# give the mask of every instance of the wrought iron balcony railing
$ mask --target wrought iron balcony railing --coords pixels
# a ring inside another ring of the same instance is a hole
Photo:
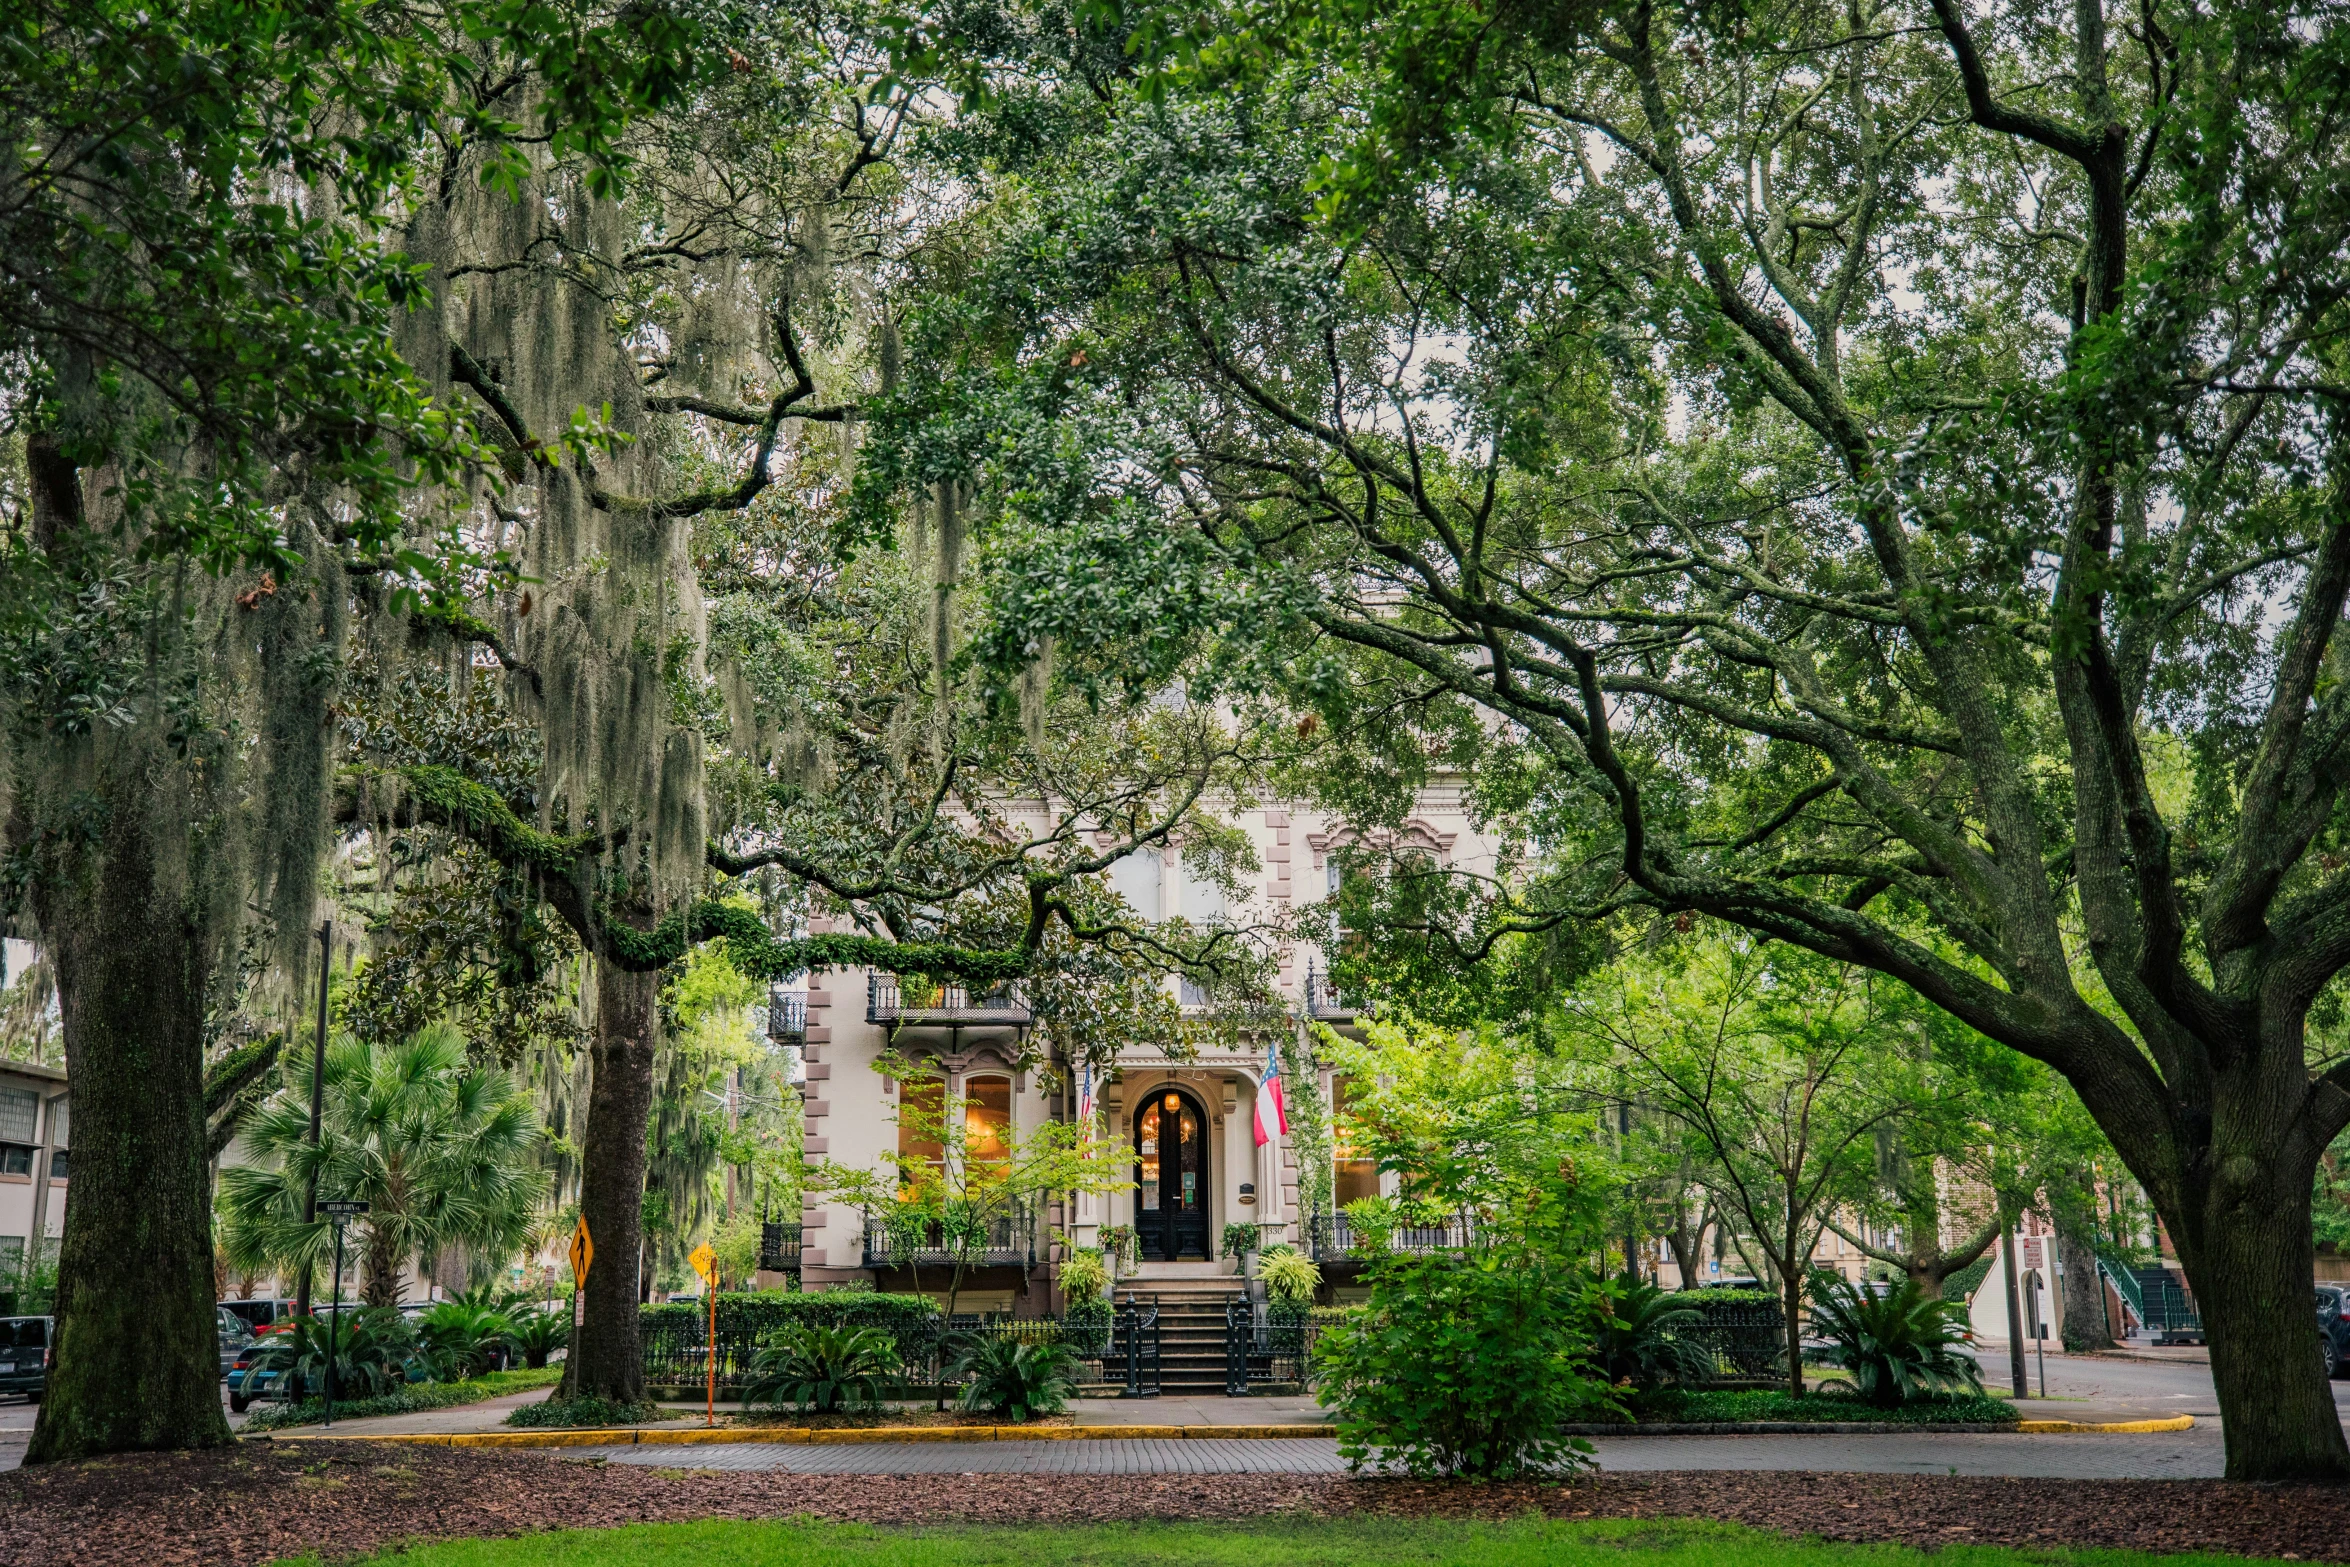
[[[761,1270],[795,1273],[801,1270],[803,1249],[803,1234],[798,1223],[763,1223],[761,1229],[761,1243],[758,1266]]]
[[[1359,1238],[1348,1215],[1344,1211],[1310,1216],[1307,1226],[1310,1253],[1317,1262],[1344,1261],[1357,1256],[1368,1238]],[[1387,1236],[1387,1250],[1400,1252],[1433,1252],[1463,1250],[1471,1243],[1472,1231],[1466,1220],[1456,1219],[1432,1226],[1398,1225]]]
[[[1308,1016],[1318,1020],[1336,1022],[1352,1021],[1358,1014],[1358,1007],[1354,1002],[1341,996],[1335,984],[1327,973],[1309,964],[1305,984],[1305,1003]]]
[[[806,1030],[806,994],[776,990],[770,993],[767,1031],[770,1038],[779,1041],[804,1041]]]
[[[996,1026],[1026,1028],[1034,1022],[1033,1011],[1013,986],[975,996],[962,986],[908,977],[874,974],[869,977],[867,1022],[922,1026]]]
[[[951,1228],[935,1220],[912,1225],[866,1214],[863,1264],[868,1267],[942,1265],[1034,1267],[1037,1259],[1035,1215],[1024,1207],[998,1216],[973,1229]]]

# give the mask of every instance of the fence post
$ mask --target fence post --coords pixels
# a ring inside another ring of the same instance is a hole
[[[1139,1312],[1130,1301],[1120,1308],[1119,1321],[1126,1339],[1126,1397],[1140,1397],[1139,1366],[1140,1333],[1139,1328]]]
[[[1253,1322],[1253,1307],[1245,1298],[1227,1305],[1227,1395],[1237,1397],[1248,1394],[1248,1352]]]

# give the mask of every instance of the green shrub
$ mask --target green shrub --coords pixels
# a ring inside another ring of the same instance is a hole
[[[2004,1400],[1986,1395],[1924,1396],[1893,1410],[1879,1410],[1851,1397],[1820,1396],[1816,1393],[1798,1398],[1781,1389],[1667,1390],[1644,1402],[1640,1418],[1648,1423],[1817,1422],[1888,1422],[1923,1425],[1955,1423],[1984,1424],[2011,1423],[2019,1417],[2015,1408]]]
[[[888,1334],[874,1327],[829,1327],[800,1322],[782,1327],[753,1359],[744,1397],[745,1403],[789,1404],[795,1408],[823,1413],[868,1407],[879,1400],[899,1369],[898,1346]]]
[[[1061,1413],[1074,1389],[1079,1366],[1067,1347],[1060,1343],[1027,1341],[985,1334],[966,1341],[946,1370],[950,1379],[970,1378],[957,1402],[962,1411],[994,1413],[1019,1423],[1039,1415]]]
[[[250,1394],[265,1377],[286,1373],[292,1386],[305,1390],[323,1390],[331,1355],[337,1394],[357,1399],[385,1394],[404,1386],[416,1343],[405,1318],[391,1308],[372,1308],[340,1317],[298,1317],[260,1336],[238,1392]]]
[[[1704,1321],[1703,1307],[1651,1284],[1610,1282],[1591,1291],[1591,1336],[1594,1365],[1611,1385],[1629,1384],[1644,1393],[1671,1383],[1702,1381],[1713,1371],[1714,1351],[1696,1335]]]
[[[413,1383],[388,1393],[346,1401],[338,1397],[334,1411],[338,1420],[421,1412],[479,1402],[556,1383],[561,1374],[560,1368],[496,1372],[459,1382]],[[242,1431],[253,1433],[317,1423],[326,1417],[322,1398],[302,1402],[262,1406],[243,1424]]]
[[[1101,1299],[1109,1284],[1108,1271],[1100,1251],[1092,1249],[1072,1250],[1062,1265],[1060,1285],[1073,1306],[1082,1301]]]
[[[878,1326],[901,1341],[935,1339],[943,1327],[937,1302],[928,1297],[862,1291],[832,1290],[814,1293],[756,1292],[722,1292],[717,1299],[717,1328],[722,1340],[738,1334],[762,1341],[775,1331],[789,1324]],[[684,1329],[690,1332],[706,1332],[708,1308],[699,1300],[640,1306],[640,1323],[645,1328]]]
[[[1468,1255],[1392,1254],[1373,1267],[1370,1305],[1323,1327],[1315,1347],[1321,1401],[1337,1410],[1341,1453],[1357,1467],[1367,1459],[1400,1464],[1415,1476],[1458,1475],[1499,1478],[1583,1467],[1589,1444],[1562,1438],[1557,1427],[1570,1418],[1592,1418],[1615,1407],[1604,1383],[1591,1374],[1579,1303],[1580,1281],[1571,1270],[1537,1253],[1480,1251]]]
[[[1230,1221],[1223,1226],[1220,1242],[1220,1257],[1227,1259],[1240,1258],[1259,1249],[1259,1228],[1254,1222]]]
[[[1115,1312],[1110,1302],[1097,1296],[1085,1299],[1072,1300],[1066,1313],[1065,1340],[1073,1354],[1088,1358],[1100,1357],[1109,1350],[1114,1332]]]
[[[571,1320],[565,1310],[532,1308],[519,1311],[513,1316],[510,1336],[516,1352],[522,1356],[527,1366],[533,1370],[545,1368],[553,1351],[567,1346]]]
[[[417,1342],[416,1357],[434,1381],[451,1382],[477,1376],[491,1369],[501,1353],[516,1354],[512,1321],[504,1312],[477,1301],[460,1299],[440,1302],[410,1320]]]
[[[562,1400],[551,1399],[521,1406],[510,1413],[503,1424],[516,1428],[547,1429],[622,1427],[681,1418],[681,1414],[648,1401],[634,1403],[593,1398]]]
[[[1294,1251],[1266,1255],[1260,1262],[1259,1275],[1273,1300],[1295,1304],[1309,1302],[1321,1284],[1320,1270],[1314,1263]]]
[[[1815,1274],[1810,1282],[1812,1332],[1829,1341],[1827,1348],[1808,1352],[1806,1359],[1839,1366],[1849,1373],[1857,1396],[1879,1410],[1897,1409],[1914,1398],[1966,1389],[1980,1396],[1984,1390],[1975,1358],[1962,1347],[1968,1334],[1966,1307],[1927,1293],[1906,1277],[1880,1297],[1831,1274]]]

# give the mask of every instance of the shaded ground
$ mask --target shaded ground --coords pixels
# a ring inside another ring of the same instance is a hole
[[[1137,1477],[1106,1486],[1099,1478],[1051,1476],[714,1474],[601,1465],[530,1453],[277,1441],[200,1454],[154,1455],[0,1475],[0,1567],[146,1567],[164,1564],[246,1567],[309,1551],[345,1558],[397,1541],[709,1517],[801,1517],[882,1523],[1010,1523],[1239,1518],[1279,1513],[1510,1517],[1534,1510],[1562,1517],[1695,1516],[1841,1540],[2112,1547],[2154,1551],[2208,1550],[2322,1561],[2350,1561],[2350,1489],[2274,1488],[2199,1481],[2064,1481],[1887,1475],[1728,1473],[1615,1474],[1559,1486],[1473,1486],[1275,1474]]]

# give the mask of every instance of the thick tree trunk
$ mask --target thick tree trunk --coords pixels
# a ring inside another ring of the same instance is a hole
[[[2067,1351],[2076,1353],[2110,1349],[2114,1344],[2104,1305],[2104,1286],[2098,1273],[2094,1230],[2096,1193],[2090,1171],[2078,1168],[2061,1171],[2050,1183],[2049,1195],[2062,1280],[2060,1339]]]
[[[25,1463],[35,1464],[119,1451],[209,1447],[231,1439],[220,1400],[203,1100],[202,1023],[207,987],[207,953],[182,889],[160,867],[186,861],[187,843],[160,841],[152,794],[165,780],[148,775],[133,744],[100,763],[95,783],[104,835],[82,862],[85,874],[35,887],[39,917],[55,953],[72,1099],[72,1194],[65,1213],[56,1302],[56,1357]]]
[[[2298,1161],[2262,1161],[2271,1180],[2240,1184],[2229,1194],[2226,1165],[2205,1205],[2205,1220],[2192,1257],[2182,1255],[2207,1336],[2231,1480],[2268,1481],[2350,1478],[2350,1450],[2321,1357],[2312,1301],[2313,1255],[2309,1170],[2284,1168]]]
[[[629,973],[607,964],[600,974],[581,1190],[581,1212],[597,1253],[586,1280],[584,1319],[572,1337],[561,1397],[637,1402],[644,1396],[638,1301],[647,1132],[658,1021],[659,973]]]

